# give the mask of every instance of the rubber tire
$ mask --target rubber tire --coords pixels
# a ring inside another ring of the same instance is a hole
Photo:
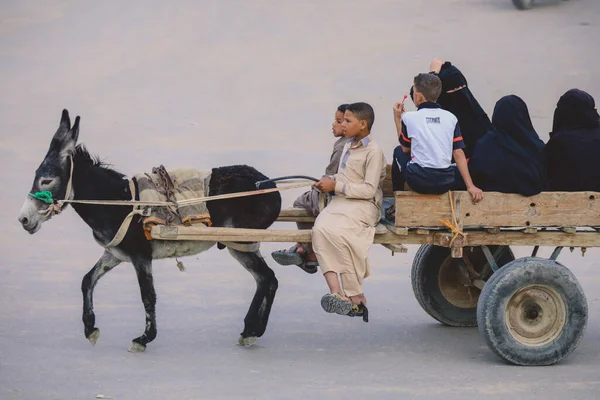
[[[523,366],[537,366],[552,365],[563,359],[573,352],[579,343],[583,335],[587,324],[588,310],[586,298],[582,289],[575,277],[566,267],[555,261],[534,257],[524,257],[516,260],[503,267],[488,280],[480,296],[477,309],[477,318],[480,332],[488,346],[497,356],[511,364]],[[506,324],[505,309],[508,301],[520,288],[533,284],[541,284],[552,287],[561,295],[566,306],[566,319],[564,327],[558,337],[550,343],[540,346],[530,346],[520,343],[512,337]]]
[[[526,10],[531,8],[533,4],[533,0],[512,0],[513,3],[516,8],[520,10]]]
[[[473,327],[477,326],[477,307],[467,308],[461,308],[454,305],[447,301],[440,290],[438,282],[438,277],[442,264],[447,257],[450,257],[450,249],[448,248],[431,245],[422,245],[418,250],[415,255],[412,266],[411,277],[412,286],[415,297],[425,312],[438,321],[446,325],[454,327]],[[516,259],[509,247],[497,262],[500,267]],[[498,246],[488,246],[493,254]]]

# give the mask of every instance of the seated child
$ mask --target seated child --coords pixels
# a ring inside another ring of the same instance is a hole
[[[316,219],[312,233],[313,247],[330,292],[322,297],[321,306],[327,312],[350,316],[362,316],[364,321],[368,321],[366,306],[367,301],[362,288],[362,282],[370,273],[368,250],[374,239],[375,228],[381,216],[383,194],[381,186],[385,177],[387,164],[383,151],[372,139],[370,133],[374,120],[374,111],[368,103],[354,103],[347,107],[344,117],[344,135],[348,141],[344,151],[338,173],[335,177],[322,179],[313,186],[325,193],[336,192],[331,201]]]
[[[413,101],[419,110],[412,112],[405,112],[403,103],[396,103],[394,107],[394,118],[400,144],[394,151],[394,159],[392,167],[392,178],[394,190],[403,190],[405,182],[410,189],[422,194],[442,194],[452,189],[455,185],[457,167],[464,182],[467,190],[471,195],[474,202],[480,201],[483,197],[483,192],[472,183],[463,149],[464,145],[457,119],[453,114],[443,109],[436,102],[441,93],[442,84],[439,78],[433,74],[421,73],[414,78],[414,86]],[[453,157],[457,164],[452,164]]]
[[[281,265],[297,265],[308,273],[317,273],[318,262],[314,253],[311,243],[297,243],[288,250],[280,250],[271,252],[273,259]],[[326,168],[324,177],[333,176],[337,173],[343,149],[347,141],[343,134],[343,129],[342,125],[347,104],[342,104],[337,108],[332,126],[333,137],[339,138],[334,144],[332,153],[329,164]],[[319,197],[321,193],[315,188],[302,194],[293,202],[293,207],[305,209],[308,213],[314,217],[318,216],[319,212]],[[314,224],[311,222],[297,222],[298,229],[312,229]],[[327,205],[330,196],[325,196],[325,205]]]

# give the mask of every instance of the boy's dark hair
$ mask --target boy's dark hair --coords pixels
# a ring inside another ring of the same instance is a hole
[[[367,122],[368,130],[370,131],[374,122],[375,117],[373,108],[367,103],[361,102],[353,103],[347,106],[346,111],[350,111],[355,115],[358,120],[366,120]]]
[[[436,102],[441,94],[442,90],[442,83],[439,77],[432,74],[426,73],[419,73],[414,79],[414,90],[421,93],[427,101],[432,102]]]
[[[347,109],[349,105],[350,104],[342,104],[338,106],[337,111],[342,112],[340,113],[344,113]]]

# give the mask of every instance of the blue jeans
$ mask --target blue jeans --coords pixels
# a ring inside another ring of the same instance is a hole
[[[411,159],[411,155],[403,152],[399,145],[394,151],[392,170],[392,182],[394,191],[403,190],[405,181],[413,191],[424,194],[442,194],[454,189],[457,183],[457,176],[461,177],[455,164],[445,168],[435,168],[423,167],[415,163],[409,163]]]
[[[394,191],[400,191],[404,190],[404,184],[406,181],[404,172],[408,163],[411,159],[410,153],[404,153],[399,145],[394,150],[393,156],[392,169],[392,182]]]

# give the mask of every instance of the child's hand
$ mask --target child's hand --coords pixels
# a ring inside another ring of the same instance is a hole
[[[402,118],[402,116],[405,111],[404,104],[404,99],[402,102],[398,102],[393,106],[394,118],[397,120],[401,120]]]
[[[440,70],[441,72],[441,68],[444,63],[440,60],[436,58],[434,58],[431,63],[430,66],[430,70],[439,74]]]
[[[469,188],[467,188],[467,190],[470,194],[474,203],[478,202],[484,198],[483,191],[474,185]]]
[[[313,188],[315,188],[319,190],[324,193],[327,193],[335,191],[335,187],[336,183],[335,181],[329,178],[324,178],[319,181],[313,185]]]

